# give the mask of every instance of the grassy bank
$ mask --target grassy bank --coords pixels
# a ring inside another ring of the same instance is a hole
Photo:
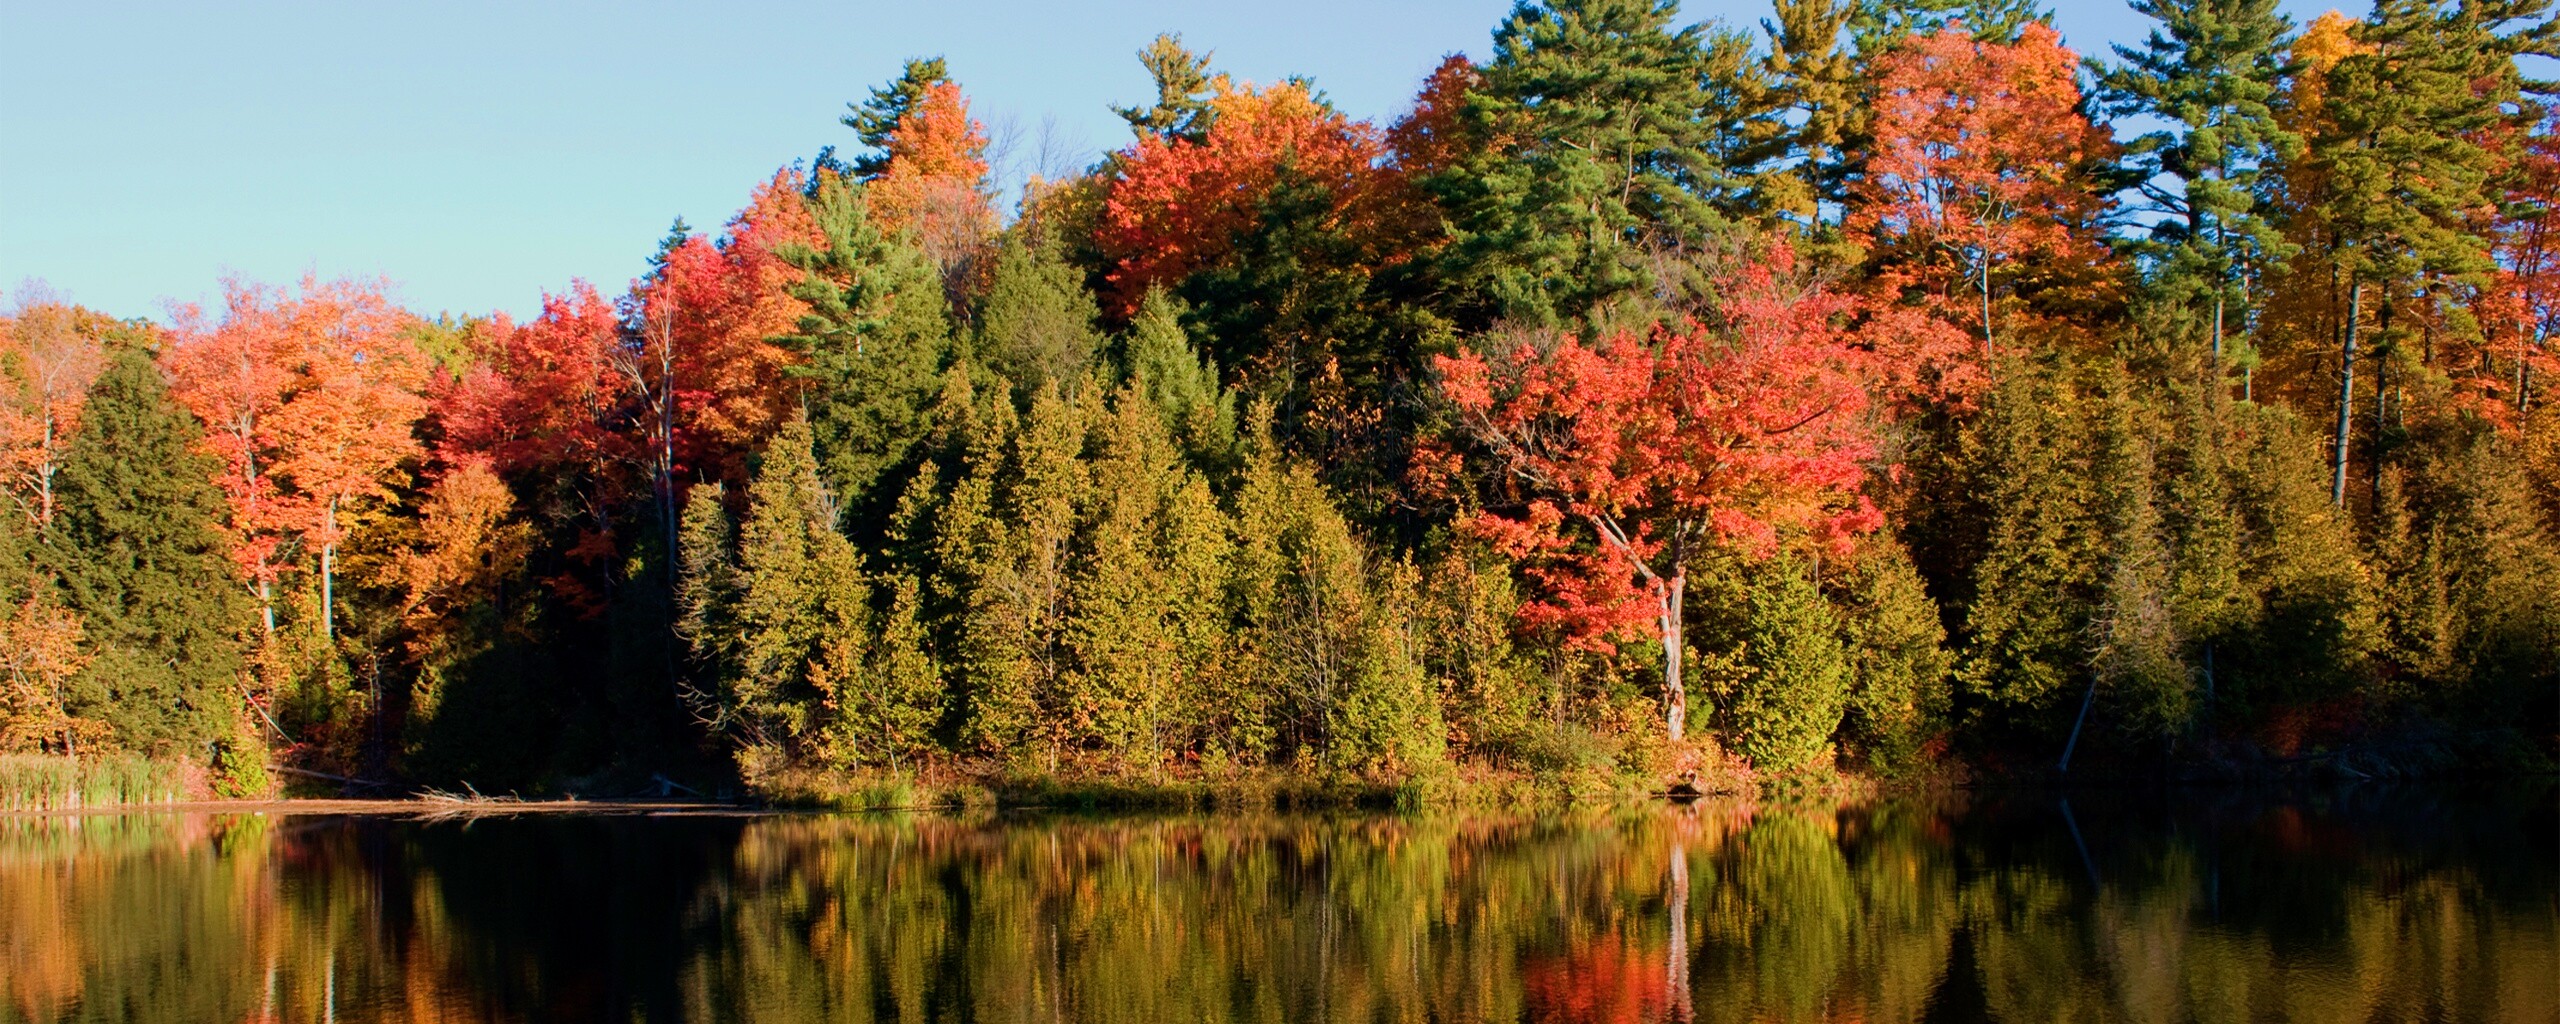
[[[66,810],[130,804],[168,803],[185,799],[189,791],[190,765],[123,754],[84,758],[31,754],[0,754],[0,811]]]

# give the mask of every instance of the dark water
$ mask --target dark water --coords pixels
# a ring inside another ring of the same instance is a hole
[[[2117,794],[1806,806],[1717,804],[1552,816],[553,816],[451,821],[287,815],[0,818],[0,1021],[467,1021],[2508,1021],[2560,1021],[2560,796],[2545,786],[2518,792],[2359,790],[2315,795]]]

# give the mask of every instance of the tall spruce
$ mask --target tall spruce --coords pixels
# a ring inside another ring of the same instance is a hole
[[[118,746],[161,753],[201,754],[200,744],[227,734],[242,705],[240,635],[248,625],[248,610],[218,527],[226,515],[223,497],[213,484],[218,468],[202,451],[197,422],[171,400],[162,370],[141,347],[117,350],[87,396],[78,430],[69,442],[56,482],[58,514],[43,539],[45,559],[62,589],[63,604],[81,618],[94,657],[68,686],[63,711],[108,724]]]

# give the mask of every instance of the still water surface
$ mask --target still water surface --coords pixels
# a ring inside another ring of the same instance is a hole
[[[1814,806],[1718,803],[1558,815],[841,816],[551,815],[467,821],[279,814],[0,818],[0,1020],[188,1022],[289,1021],[2514,1021],[2560,1021],[2560,794],[2545,787],[2497,792],[2371,789],[2314,794],[2085,794]]]

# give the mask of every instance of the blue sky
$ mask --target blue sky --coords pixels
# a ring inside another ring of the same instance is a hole
[[[1508,0],[1211,5],[1127,0],[902,3],[382,2],[179,4],[82,1],[0,3],[0,290],[40,277],[71,299],[118,315],[160,317],[170,302],[210,302],[226,272],[272,282],[303,276],[387,276],[403,303],[425,312],[527,311],[575,277],[617,289],[635,275],[674,216],[716,227],[777,167],[852,138],[835,118],[912,55],[944,54],[984,120],[1018,136],[1016,167],[1068,158],[1077,164],[1127,140],[1109,104],[1137,102],[1151,91],[1133,53],[1158,31],[1177,30],[1226,70],[1256,82],[1303,73],[1354,116],[1393,117],[1443,53],[1482,55]],[[2056,17],[2067,38],[2085,52],[2137,37],[2149,24],[2113,0],[2063,0]],[[1684,17],[1750,24],[1765,14],[1766,0],[1690,1]],[[2299,22],[2329,6],[2288,0]]]

